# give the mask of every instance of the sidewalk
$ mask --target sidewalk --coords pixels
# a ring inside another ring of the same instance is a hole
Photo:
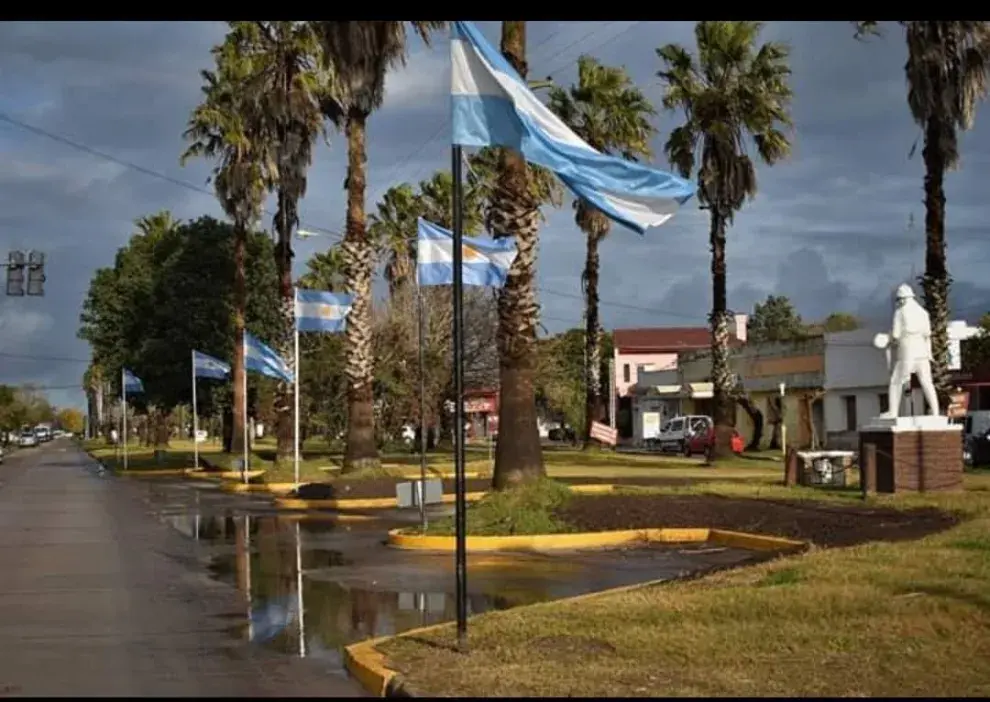
[[[178,533],[146,514],[139,482],[96,476],[88,457],[67,441],[56,441],[0,467],[0,652],[0,695],[61,696],[363,696],[357,684],[333,674],[316,661],[293,658],[244,644],[229,633],[243,609],[242,596],[232,588],[213,581],[190,565],[191,547]]]

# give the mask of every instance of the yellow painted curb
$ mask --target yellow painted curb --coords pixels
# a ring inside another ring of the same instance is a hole
[[[575,533],[505,536],[467,536],[466,543],[468,551],[530,550],[583,549],[608,547],[644,541],[672,543],[677,542],[703,542],[709,539],[710,530],[706,528],[686,529],[646,529]],[[455,536],[422,536],[402,533],[403,529],[393,529],[388,532],[388,545],[398,548],[412,550],[434,550],[453,551],[456,546]]]
[[[702,542],[710,540],[722,545],[756,549],[776,549],[805,546],[806,542],[764,535],[705,528],[672,528],[668,529],[649,529],[577,534],[541,535],[530,537],[467,537],[468,550],[480,550],[472,544],[478,540],[493,541],[507,541],[517,539],[545,540],[564,537],[583,538],[589,543],[597,538],[597,546],[612,545],[639,540],[670,542]],[[395,636],[380,637],[346,646],[344,655],[346,668],[370,694],[384,698],[401,679],[401,675],[388,667],[386,656],[378,650],[377,646],[388,640],[413,636],[452,626],[452,621],[406,631]],[[650,587],[671,582],[668,578],[613,588],[562,599],[540,602],[513,608],[515,610],[564,604],[570,604]],[[450,544],[441,547],[453,551],[454,537],[411,537],[423,540],[442,540]],[[393,546],[393,536],[400,530],[391,530],[389,534],[389,544]],[[543,547],[546,548],[574,548],[573,544]]]
[[[248,483],[228,481],[226,480],[221,483],[221,490],[233,493],[251,493],[255,492],[272,494],[280,496],[286,495],[296,489],[300,484],[296,483]]]
[[[120,475],[130,477],[139,477],[146,476],[150,477],[175,476],[180,476],[186,473],[186,469],[164,469],[142,470],[123,470],[115,471]]]
[[[376,645],[392,637],[380,637],[344,647],[344,660],[346,669],[358,682],[363,688],[376,697],[386,697],[390,685],[398,674],[387,667],[385,656],[377,650]]]
[[[239,471],[216,471],[194,470],[190,469],[184,474],[188,477],[199,479],[214,480],[243,480],[243,474]],[[264,475],[265,470],[251,470],[246,472],[246,476],[250,480]]]
[[[398,505],[397,498],[365,498],[313,500],[306,500],[295,498],[276,498],[275,502],[276,506],[285,509],[301,510],[316,509],[335,509],[339,510],[354,509],[376,509],[394,507]],[[466,500],[475,502],[485,496],[487,492],[466,493]],[[455,496],[451,494],[444,494],[442,503],[451,503],[455,501]]]
[[[709,540],[720,545],[753,550],[776,550],[806,546],[805,542],[786,538],[717,529],[710,529]]]
[[[381,518],[373,515],[357,514],[333,514],[327,513],[315,514],[301,514],[297,512],[280,515],[276,519],[288,521],[325,521],[332,522],[351,523],[375,521],[380,521]]]

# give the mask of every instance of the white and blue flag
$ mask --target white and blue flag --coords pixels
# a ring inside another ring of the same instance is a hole
[[[451,47],[453,144],[472,147],[505,146],[519,151],[527,161],[543,166],[554,172],[575,195],[584,199],[615,221],[640,233],[669,219],[697,191],[694,183],[667,172],[618,157],[600,153],[585,142],[535,96],[515,70],[498,51],[494,49],[471,22],[452,22]]]
[[[129,370],[125,368],[123,371],[123,376],[124,392],[129,394],[142,393],[144,392],[143,384],[141,380]]]
[[[245,330],[244,335],[244,346],[245,366],[246,370],[291,383],[294,377],[288,365],[277,353],[254,336]]]
[[[211,356],[201,352],[194,350],[193,355],[194,372],[196,377],[224,380],[230,375],[231,369],[230,365]]]
[[[297,289],[295,306],[296,324],[298,332],[342,332],[345,328],[346,318],[351,309],[353,297],[349,294],[315,290]]]
[[[517,254],[515,239],[511,237],[496,239],[470,237],[464,236],[462,247],[462,280],[464,285],[494,287],[498,288],[504,286],[511,266]],[[453,233],[446,229],[420,218],[418,222],[417,253],[417,283],[422,286],[453,285]]]

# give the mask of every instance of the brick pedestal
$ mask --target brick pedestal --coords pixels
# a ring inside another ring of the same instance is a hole
[[[859,454],[861,462],[866,453],[865,446],[872,443],[876,449],[876,483],[875,488],[878,493],[894,493],[908,491],[946,491],[962,489],[963,467],[961,428],[949,426],[942,428],[921,428],[906,426],[891,426],[887,427],[867,426],[859,431]]]

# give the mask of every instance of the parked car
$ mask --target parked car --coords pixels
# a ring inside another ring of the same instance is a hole
[[[702,415],[690,415],[674,417],[663,424],[657,436],[643,442],[649,448],[667,452],[683,453],[687,451],[689,441],[698,434],[705,434],[713,425],[712,418]]]
[[[713,425],[709,425],[706,430],[693,434],[686,444],[684,450],[684,455],[689,457],[695,454],[706,454],[715,441],[715,430]],[[733,435],[731,441],[731,447],[733,452],[740,455],[744,449],[744,442],[739,432],[733,429]]]
[[[25,431],[20,434],[18,441],[18,445],[21,447],[33,447],[38,445],[38,440],[33,431]]]

